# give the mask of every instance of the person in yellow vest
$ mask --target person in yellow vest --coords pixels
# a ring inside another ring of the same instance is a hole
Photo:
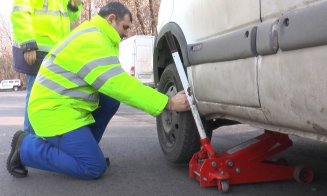
[[[16,71],[27,75],[26,96],[26,102],[24,124],[24,131],[28,133],[35,133],[30,123],[27,113],[27,105],[29,98],[31,89],[38,71],[41,63],[46,55],[54,45],[56,43],[70,32],[70,26],[71,22],[77,19],[81,13],[82,5],[81,0],[13,0],[13,9],[11,15],[11,19],[13,30],[13,66]]]
[[[129,10],[122,4],[118,2],[111,2],[100,9],[99,13],[90,20],[83,23],[52,49],[43,61],[31,92],[28,108],[28,114],[36,135],[27,134],[21,131],[15,133],[12,140],[10,153],[7,160],[7,171],[15,177],[25,177],[28,173],[26,167],[30,167],[64,174],[84,179],[95,179],[100,177],[105,171],[108,165],[98,144],[101,139],[104,130],[100,131],[94,125],[105,127],[109,121],[101,121],[101,115],[93,115],[98,107],[99,93],[112,98],[112,102],[103,108],[114,115],[118,108],[120,101],[142,110],[154,116],[158,115],[165,109],[182,112],[191,110],[184,91],[179,92],[171,98],[150,87],[144,85],[139,81],[124,71],[120,65],[118,58],[119,43],[122,37],[126,36],[132,21],[132,16]]]

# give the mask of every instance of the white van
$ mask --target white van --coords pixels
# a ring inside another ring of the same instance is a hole
[[[17,91],[23,86],[21,80],[19,79],[13,79],[11,80],[2,80],[0,83],[0,90],[8,90],[13,89],[11,90]]]
[[[136,35],[124,40],[120,43],[119,58],[122,67],[126,72],[140,80],[142,83],[154,87],[153,68],[153,54],[154,36]]]
[[[238,122],[269,130],[296,135],[327,143],[327,76],[327,24],[327,0],[203,0],[166,0],[161,2],[158,20],[157,33],[154,49],[153,66],[154,78],[158,90],[171,96],[180,91],[182,87],[164,34],[169,31],[173,34],[186,71],[193,95],[209,136],[212,130],[218,127]],[[199,137],[191,113],[173,113],[165,110],[157,119],[158,135],[161,146],[167,159],[175,163],[188,162],[192,156],[200,147]]]

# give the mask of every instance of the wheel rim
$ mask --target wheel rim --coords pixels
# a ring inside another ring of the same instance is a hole
[[[304,184],[308,184],[312,182],[314,177],[314,174],[312,170],[306,167],[302,166],[298,166],[296,167],[295,168],[294,173],[294,177],[297,182]]]
[[[179,129],[179,113],[172,111],[165,110],[162,114],[161,122],[163,126],[164,132],[163,130],[163,135],[166,142],[165,143],[166,146],[169,147],[173,147],[176,142],[177,138],[177,134]],[[177,94],[177,90],[176,85],[172,82],[166,84],[164,89],[163,92],[169,97],[171,97]]]

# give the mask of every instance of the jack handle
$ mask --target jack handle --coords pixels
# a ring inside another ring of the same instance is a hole
[[[165,33],[165,37],[167,41],[169,48],[171,52],[172,53],[177,52],[177,48],[175,42],[175,40],[171,32],[172,31],[169,31]]]
[[[203,125],[194,99],[191,93],[190,92],[190,88],[184,68],[176,46],[174,37],[170,31],[169,31],[165,33],[165,37],[167,41],[169,47],[178,72],[178,74],[182,83],[183,88],[187,97],[187,99],[190,105],[192,114],[199,134],[202,147],[207,151],[210,157],[214,157],[216,155],[215,154],[210,143],[210,140],[208,139]]]

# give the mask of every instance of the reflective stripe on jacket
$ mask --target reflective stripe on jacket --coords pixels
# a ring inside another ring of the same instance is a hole
[[[71,34],[61,41],[51,50],[42,64],[31,93],[28,108],[28,114],[32,125],[37,135],[44,137],[49,137],[59,135],[89,124],[94,122],[91,112],[95,110],[98,106],[98,91],[122,102],[140,109],[154,116],[159,115],[165,107],[168,101],[168,97],[149,87],[144,85],[139,81],[125,72],[121,67],[118,58],[118,51],[120,39],[118,32],[103,18],[97,15],[90,21],[86,21],[74,30]]]
[[[76,20],[80,14],[82,6],[81,4],[77,11],[70,10],[68,7],[69,0],[14,0],[13,5],[13,9],[11,15],[11,20],[13,28],[13,35],[14,41],[13,46],[23,49],[24,51],[37,49],[40,51],[48,52],[52,47],[56,43],[66,35],[70,32],[70,21]]]

